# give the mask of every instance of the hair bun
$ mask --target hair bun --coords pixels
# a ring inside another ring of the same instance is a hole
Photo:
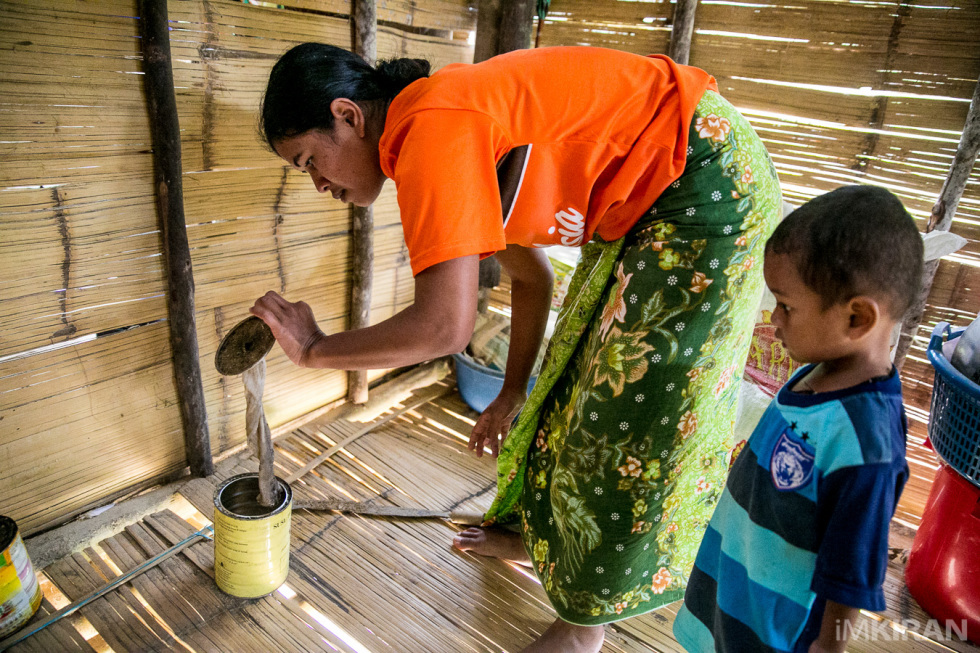
[[[414,81],[428,77],[430,73],[430,63],[424,59],[396,58],[377,62],[376,70],[383,79],[387,91],[386,95],[393,97]]]

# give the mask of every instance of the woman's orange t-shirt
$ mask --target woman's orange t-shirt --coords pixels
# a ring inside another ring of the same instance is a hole
[[[513,243],[525,246],[581,245],[597,234],[607,241],[621,238],[685,168],[688,129],[696,106],[706,89],[717,90],[715,79],[700,69],[679,65],[664,56],[645,57],[613,50],[584,47],[559,47],[511,52],[478,64],[452,64],[404,89],[390,105],[380,145],[381,170],[395,182],[405,238],[415,274],[435,264],[465,255],[488,255]],[[502,214],[495,164],[515,146],[530,145],[517,196],[507,217]]]

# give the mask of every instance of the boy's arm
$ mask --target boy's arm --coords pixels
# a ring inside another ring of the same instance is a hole
[[[828,600],[826,603],[819,635],[809,648],[809,653],[844,653],[849,634],[853,629],[859,614],[859,609],[848,606]]]
[[[873,611],[880,611],[886,608],[882,587],[887,567],[889,523],[908,472],[896,465],[872,464],[839,469],[822,478],[818,493],[817,530],[823,534],[817,554],[811,590],[825,600]]]
[[[811,590],[826,601],[819,633],[808,653],[843,652],[860,608],[879,612],[886,608],[882,586],[886,574],[889,524],[908,474],[906,463],[901,459],[892,464],[880,463],[839,469],[824,478],[819,491],[818,510],[819,529],[823,531],[823,540],[818,552]]]

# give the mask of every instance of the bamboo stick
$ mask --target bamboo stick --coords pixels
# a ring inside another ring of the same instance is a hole
[[[432,510],[363,502],[354,502],[329,499],[325,500],[311,500],[303,502],[297,502],[293,507],[297,510],[304,509],[314,511],[326,511],[357,515],[388,517],[410,519],[437,519],[448,520],[456,524],[477,526],[482,523],[483,512],[469,511]]]
[[[691,42],[694,31],[695,13],[697,5],[697,0],[678,0],[675,9],[670,41],[668,56],[677,63],[685,65],[689,64]]]
[[[146,92],[151,124],[158,212],[162,231],[168,283],[167,293],[171,344],[175,378],[184,432],[186,458],[193,474],[205,477],[214,472],[198,354],[194,302],[194,282],[184,216],[182,195],[180,133],[171,63],[166,0],[142,0],[140,19]]]
[[[367,327],[370,323],[372,296],[372,280],[374,263],[373,210],[372,206],[362,207],[351,205],[352,274],[350,308],[349,329],[358,329]],[[368,399],[368,383],[366,370],[353,370],[348,372],[348,400],[355,404],[364,404]],[[357,0],[359,4],[366,0]]]
[[[52,614],[40,622],[17,634],[0,641],[0,650],[4,650],[44,629],[62,618],[70,615],[96,599],[107,594],[119,586],[129,582],[137,576],[151,569],[168,558],[179,553],[193,544],[197,543],[198,538],[211,539],[212,526],[207,526],[177,543],[165,551],[126,573],[114,578],[82,598],[76,600]],[[101,562],[97,555],[91,555],[90,559]],[[144,619],[144,623],[153,621]],[[127,597],[126,593],[118,596]],[[127,607],[135,603],[131,602]]]
[[[361,329],[369,325],[372,295],[372,276],[374,260],[373,241],[373,208],[351,205],[352,278],[349,329]],[[353,11],[351,17],[352,49],[370,64],[374,65],[377,55],[377,9],[375,0],[353,0]],[[348,400],[354,404],[364,404],[368,399],[368,380],[366,370],[353,370],[348,372]]]
[[[926,229],[927,233],[936,230],[948,231],[969,177],[980,150],[980,79],[978,79],[956,153],[938,199],[932,210]],[[894,363],[897,368],[901,370],[915,334],[921,322],[940,260],[927,262],[923,270],[922,281],[919,294],[915,302],[905,315],[898,344],[896,348]]]

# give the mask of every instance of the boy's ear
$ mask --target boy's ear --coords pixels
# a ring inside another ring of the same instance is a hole
[[[859,339],[874,329],[882,318],[882,308],[876,300],[868,296],[861,295],[853,298],[848,303],[849,320],[848,333],[852,339]]]

